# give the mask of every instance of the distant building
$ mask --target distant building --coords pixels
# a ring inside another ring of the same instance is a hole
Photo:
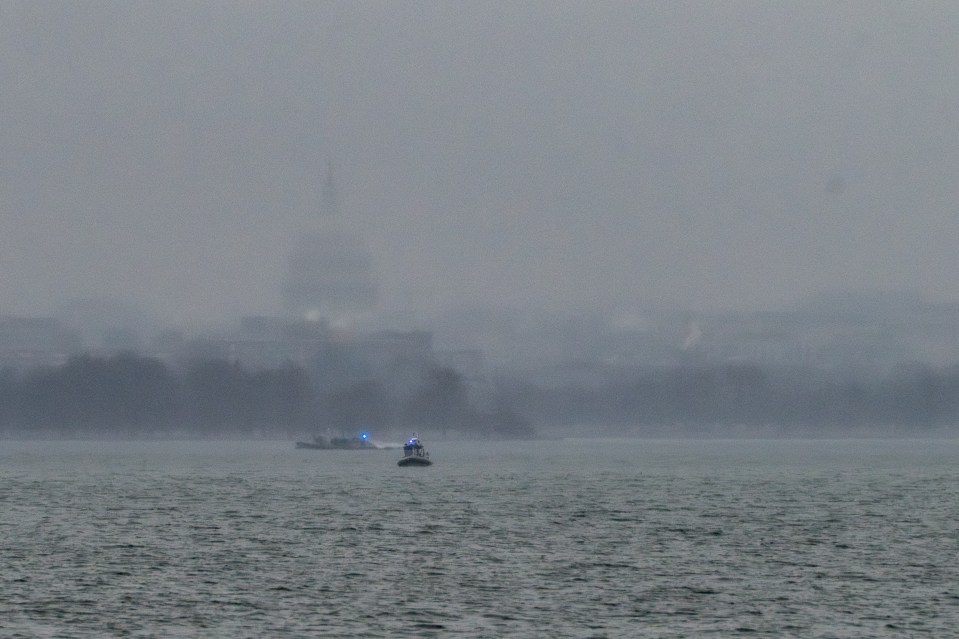
[[[0,367],[22,370],[43,366],[58,365],[66,362],[70,355],[76,354],[82,347],[82,341],[77,334],[63,327],[55,318],[0,316]]]
[[[357,238],[341,232],[308,232],[298,239],[289,257],[287,275],[282,289],[286,310],[294,317],[333,321],[371,310],[376,303],[376,288],[373,277],[372,258],[364,249]]]
[[[301,367],[310,373],[318,385],[328,390],[348,386],[362,380],[378,380],[390,384],[393,391],[406,391],[419,385],[427,372],[440,365],[433,349],[433,333],[426,331],[383,331],[360,333],[338,331],[322,321],[296,320],[280,317],[254,316],[242,318],[239,331],[234,334],[200,338],[183,343],[174,359],[181,362],[202,359],[223,359],[240,364],[249,369],[271,369],[291,364]]]
[[[374,309],[377,293],[374,278],[372,258],[358,237],[342,229],[339,217],[339,207],[331,163],[323,186],[321,205],[315,228],[302,234],[295,242],[288,259],[287,270],[282,292],[286,311],[294,318],[339,323]]]
[[[84,351],[101,354],[109,354],[121,351],[136,351],[142,347],[140,336],[142,330],[152,328],[152,323],[144,312],[134,303],[108,297],[95,297],[93,298],[73,298],[65,301],[57,306],[54,316],[69,330],[79,335],[82,340]]]

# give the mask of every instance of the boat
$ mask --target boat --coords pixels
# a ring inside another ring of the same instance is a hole
[[[365,432],[361,432],[356,436],[351,438],[345,437],[334,437],[330,438],[322,436],[315,436],[312,442],[296,441],[296,448],[301,449],[317,449],[356,450],[377,449],[378,447],[370,438],[369,434]]]
[[[398,466],[427,466],[432,464],[427,451],[415,433],[406,441],[403,447],[404,457],[398,461]]]

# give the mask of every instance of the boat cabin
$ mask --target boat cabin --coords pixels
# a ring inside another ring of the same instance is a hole
[[[404,452],[404,457],[414,457],[428,459],[429,455],[425,448],[417,437],[412,437],[406,441],[403,448]]]

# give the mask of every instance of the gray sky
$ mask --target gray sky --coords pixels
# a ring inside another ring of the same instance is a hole
[[[377,2],[0,2],[0,314],[46,314],[66,297],[109,296],[132,300],[170,320],[212,320],[279,311],[285,258],[299,235],[316,224],[328,162],[334,164],[343,226],[355,232],[373,253],[381,307],[434,310],[467,303],[630,312],[650,305],[696,308],[776,308],[823,288],[917,289],[932,300],[959,300],[956,240],[959,236],[959,6],[951,2]]]

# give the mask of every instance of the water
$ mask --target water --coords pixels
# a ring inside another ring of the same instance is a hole
[[[959,441],[564,441],[512,444],[430,443],[433,467],[397,468],[398,451],[302,451],[285,442],[46,442],[0,442],[0,637],[688,637],[740,635],[763,637],[902,637],[951,635],[959,620]]]

